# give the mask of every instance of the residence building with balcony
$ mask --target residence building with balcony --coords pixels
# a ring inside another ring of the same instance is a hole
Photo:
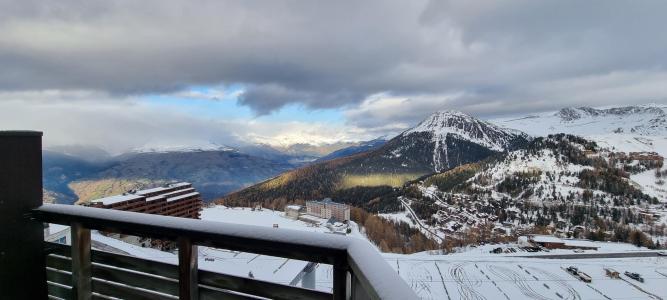
[[[41,132],[27,131],[0,131],[0,234],[0,296],[4,299],[278,299],[418,299],[411,288],[368,242],[346,236],[261,227],[177,217],[136,211],[140,197],[152,197],[160,195],[134,194],[108,204],[126,203],[128,210],[75,205],[43,204]],[[321,291],[280,283],[200,269],[198,257],[200,246],[305,261],[332,266],[331,291]],[[174,241],[178,247],[176,263],[136,257],[94,249],[91,240],[92,230]],[[71,245],[45,241],[45,223],[69,226]]]
[[[310,215],[322,218],[327,219],[333,218],[339,221],[350,221],[350,208],[348,205],[341,203],[337,203],[333,201],[329,198],[326,198],[320,201],[306,201],[306,213]]]
[[[190,183],[182,182],[176,183],[166,184],[162,186],[143,190],[131,190],[122,194],[93,200],[84,204],[91,207],[111,209],[178,217],[198,219],[202,208],[202,201],[199,193],[194,189]]]

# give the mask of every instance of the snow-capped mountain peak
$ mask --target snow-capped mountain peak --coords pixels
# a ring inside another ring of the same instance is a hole
[[[413,133],[420,133],[424,132],[432,134],[434,141],[444,142],[448,136],[453,135],[460,138],[499,152],[507,150],[515,139],[524,134],[515,130],[503,128],[485,121],[481,120],[459,111],[446,110],[434,113],[421,122],[415,127],[406,131],[401,135],[406,136]]]
[[[157,153],[180,152],[192,152],[215,151],[235,151],[235,149],[221,144],[210,142],[192,142],[194,143],[178,144],[160,144],[150,143],[138,148],[133,149],[131,152],[134,153]]]

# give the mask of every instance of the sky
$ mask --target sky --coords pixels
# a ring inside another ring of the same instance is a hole
[[[231,0],[191,1],[155,0],[58,1],[0,1],[0,128],[44,130],[45,145],[95,145],[115,154],[143,146],[171,146],[209,142],[234,146],[250,143],[285,145],[297,143],[325,144],[340,141],[358,141],[401,132],[437,110],[458,110],[483,118],[551,111],[570,106],[604,106],[667,102],[667,35],[663,33],[667,1],[569,0],[514,0],[492,1],[458,0],[280,1]]]

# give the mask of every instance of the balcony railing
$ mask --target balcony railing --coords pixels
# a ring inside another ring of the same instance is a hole
[[[406,299],[417,299],[416,295],[368,242],[344,236],[206,221],[69,205],[41,204],[41,134],[28,132],[0,132],[0,240],[0,298],[33,299],[48,298],[61,299],[107,299],[111,297],[126,299]],[[198,269],[197,245],[333,265],[333,288],[331,293],[202,270]],[[96,230],[175,241],[178,246],[178,265],[92,250],[90,230]],[[72,246],[43,243],[42,222],[71,225]]]

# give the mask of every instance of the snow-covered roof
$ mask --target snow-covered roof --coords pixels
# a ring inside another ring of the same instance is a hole
[[[600,246],[594,242],[589,240],[566,239],[562,240],[564,242],[566,246],[581,247],[599,248]]]
[[[342,203],[335,202],[330,198],[325,198],[321,200],[306,201],[308,202],[306,203],[313,203],[329,205],[342,206],[347,206],[346,204]]]
[[[302,208],[300,205],[288,205],[287,204],[286,209],[299,210]]]
[[[136,194],[143,195],[152,193],[156,192],[160,192],[165,190],[168,188],[162,187],[155,187],[157,188],[153,188],[142,190],[136,191]]]
[[[187,189],[182,189],[173,191],[168,193],[162,194],[162,196],[164,196],[168,198],[173,195],[178,193],[189,192],[193,192],[196,190],[193,188],[185,188]]]
[[[90,201],[94,203],[98,203],[100,202],[104,205],[110,205],[122,202],[143,198],[144,197],[140,195],[130,194],[127,194],[123,195],[117,195],[98,199],[92,200]]]
[[[312,222],[317,223],[325,222],[326,220],[321,218],[309,215],[302,215],[298,218],[300,218],[300,220],[307,220]]]
[[[180,182],[176,183],[172,183],[165,186],[158,187],[136,191],[135,194],[143,195],[152,193],[165,191],[169,189],[170,188],[175,188],[187,186],[190,186],[191,184],[187,182]]]
[[[168,198],[167,200],[168,202],[175,201],[183,199],[194,196],[198,196],[200,194],[197,192],[192,192],[194,193],[190,193],[174,197]]]
[[[49,234],[52,235],[56,233],[60,232],[64,230],[68,230],[70,226],[58,224],[52,224],[54,223],[50,224],[49,225]]]
[[[564,241],[559,238],[553,236],[545,235],[535,235],[530,239],[534,242],[543,243],[565,243]]]
[[[163,199],[167,198],[164,196],[166,195],[160,195],[156,196],[150,197],[146,199],[147,202]]]
[[[180,187],[187,186],[191,185],[191,183],[185,182],[177,182],[179,183],[175,183],[169,184],[169,187]]]

